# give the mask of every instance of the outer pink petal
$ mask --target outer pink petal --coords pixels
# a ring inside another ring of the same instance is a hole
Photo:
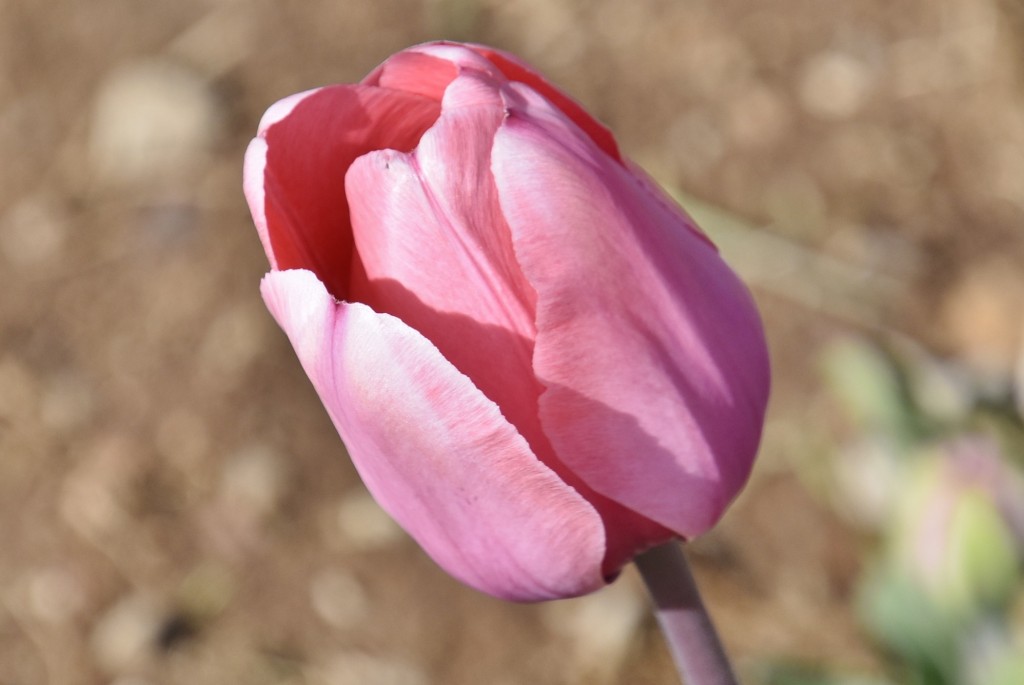
[[[310,271],[270,272],[260,287],[268,307],[290,338],[300,360],[341,435],[362,478],[377,500],[443,568],[469,585],[501,598],[526,601],[572,596],[592,591],[604,584],[599,569],[605,546],[601,521],[592,507],[535,458],[525,441],[471,382],[448,363],[428,340],[392,316],[375,313],[365,305],[336,302]]]
[[[747,479],[758,446],[769,385],[767,353],[759,318],[747,291],[704,238],[622,166],[598,150],[589,139],[542,100],[525,93],[496,135],[493,163],[500,198],[523,270],[538,293],[537,335],[534,362],[539,379],[548,388],[541,400],[542,423],[560,458],[596,490],[689,538],[712,527]]]
[[[343,189],[345,171],[356,157],[378,148],[412,149],[439,114],[439,104],[422,96],[385,89],[358,85],[327,87],[292,96],[271,107],[261,123],[257,138],[250,145],[245,158],[244,187],[258,231],[272,266],[279,269],[306,268],[316,272],[336,297],[346,297],[353,258],[347,203]]]

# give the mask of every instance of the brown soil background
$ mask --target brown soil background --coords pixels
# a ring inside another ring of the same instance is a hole
[[[1020,356],[1024,284],[1024,6],[1017,0],[777,0],[589,0],[288,0],[0,0],[0,684],[451,684],[672,683],[675,677],[633,574],[593,597],[538,606],[507,605],[464,588],[441,572],[368,501],[332,427],[285,340],[264,309],[256,287],[267,266],[240,193],[241,156],[263,110],[280,97],[318,85],[357,80],[394,50],[432,38],[471,39],[515,51],[573,94],[616,132],[624,150],[665,184],[743,217],[754,229],[722,233],[722,249],[750,283],[764,311],[777,381],[762,457],[752,483],[717,530],[691,550],[701,585],[745,683],[762,683],[763,663],[777,658],[822,664],[840,672],[877,673],[880,657],[857,628],[850,597],[862,560],[860,538],[796,474],[794,465],[825,456],[842,428],[820,389],[815,356],[823,343],[849,333],[910,338],[996,378],[1008,378]]]

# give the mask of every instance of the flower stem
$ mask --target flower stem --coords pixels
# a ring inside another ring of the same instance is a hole
[[[715,629],[701,599],[693,577],[680,545],[674,541],[651,549],[639,555],[635,561],[656,607],[656,614],[680,674],[685,685],[737,685],[736,680]]]

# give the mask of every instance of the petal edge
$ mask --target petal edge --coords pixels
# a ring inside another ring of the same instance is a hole
[[[393,316],[378,314],[365,305],[335,301],[311,271],[295,270],[267,274],[260,287],[268,308],[291,339],[295,350],[350,452],[353,462],[376,499],[444,569],[464,582],[494,596],[523,602],[580,595],[604,585],[600,570],[604,549],[604,530],[594,508],[534,457],[526,442],[470,380],[448,363],[431,343]]]

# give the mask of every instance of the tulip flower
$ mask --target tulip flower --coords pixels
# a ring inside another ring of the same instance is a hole
[[[760,438],[770,379],[764,334],[750,295],[704,234],[645,174],[622,156],[611,133],[573,101],[512,55],[482,46],[434,42],[396,53],[359,83],[326,87],[291,96],[270,107],[245,155],[244,190],[271,268],[261,285],[263,299],[289,338],[368,489],[387,512],[448,572],[473,587],[504,599],[531,601],[580,595],[601,587],[638,553],[672,539],[690,539],[711,529],[747,480]]]

